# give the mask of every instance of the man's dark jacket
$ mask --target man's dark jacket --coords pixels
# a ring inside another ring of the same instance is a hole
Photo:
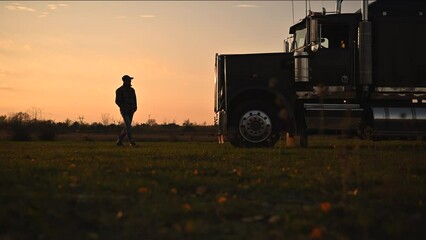
[[[120,112],[125,114],[130,113],[134,113],[137,109],[137,104],[135,91],[131,86],[127,86],[123,85],[116,90],[116,97],[115,102],[119,107],[120,108]]]

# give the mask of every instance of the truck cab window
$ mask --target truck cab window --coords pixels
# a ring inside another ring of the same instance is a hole
[[[331,49],[343,49],[348,47],[349,31],[349,27],[345,25],[322,25],[321,33],[322,41],[321,46],[322,48]]]
[[[329,40],[327,38],[323,38],[321,43],[321,47],[325,48],[329,48]]]
[[[304,29],[298,30],[296,30],[294,38],[293,47],[293,51],[297,51],[298,50],[300,51],[303,46],[305,46],[305,40],[307,32],[307,30],[305,27]]]

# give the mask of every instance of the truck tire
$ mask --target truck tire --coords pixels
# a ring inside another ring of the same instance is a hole
[[[370,125],[365,125],[367,126],[362,126],[358,132],[358,135],[360,139],[365,140],[374,140],[373,134],[374,130],[373,129]]]
[[[278,116],[278,111],[266,103],[254,101],[250,101],[240,105],[232,112],[228,132],[228,138],[232,145],[239,147],[271,147],[275,145],[279,138],[280,126],[280,122]]]
[[[375,140],[374,137],[373,117],[373,114],[371,108],[366,108],[368,109],[364,110],[364,114],[359,124],[357,134],[358,132],[358,137],[363,140]]]

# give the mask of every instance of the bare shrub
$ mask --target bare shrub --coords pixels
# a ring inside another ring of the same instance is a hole
[[[29,114],[23,112],[20,112],[13,114],[9,117],[8,124],[9,122],[10,135],[11,139],[15,141],[26,141],[31,140],[31,130],[30,121],[29,122],[30,117]]]
[[[52,121],[39,121],[41,122],[37,122],[38,136],[39,140],[46,141],[52,141],[55,139],[56,135],[56,126],[54,122]]]

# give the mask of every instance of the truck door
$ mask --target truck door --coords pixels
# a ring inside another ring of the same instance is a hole
[[[311,71],[311,76],[310,83],[312,83],[312,87],[318,86],[327,87],[329,92],[334,90],[341,92],[343,88],[341,87],[354,87],[354,71],[351,63],[354,56],[353,50],[354,48],[354,43],[350,41],[349,30],[349,25],[335,24],[320,24],[321,45],[313,50],[310,63]]]
[[[309,84],[313,91],[313,100],[304,104],[305,110],[305,116],[308,129],[329,130],[348,131],[357,129],[362,110],[358,104],[352,104],[350,100],[354,99],[356,96],[354,85],[354,72],[353,67],[354,52],[354,43],[350,41],[350,24],[339,23],[335,20],[334,24],[321,22],[318,27],[319,37],[315,35],[313,39],[318,39],[312,44],[309,56],[309,65],[310,73]]]

